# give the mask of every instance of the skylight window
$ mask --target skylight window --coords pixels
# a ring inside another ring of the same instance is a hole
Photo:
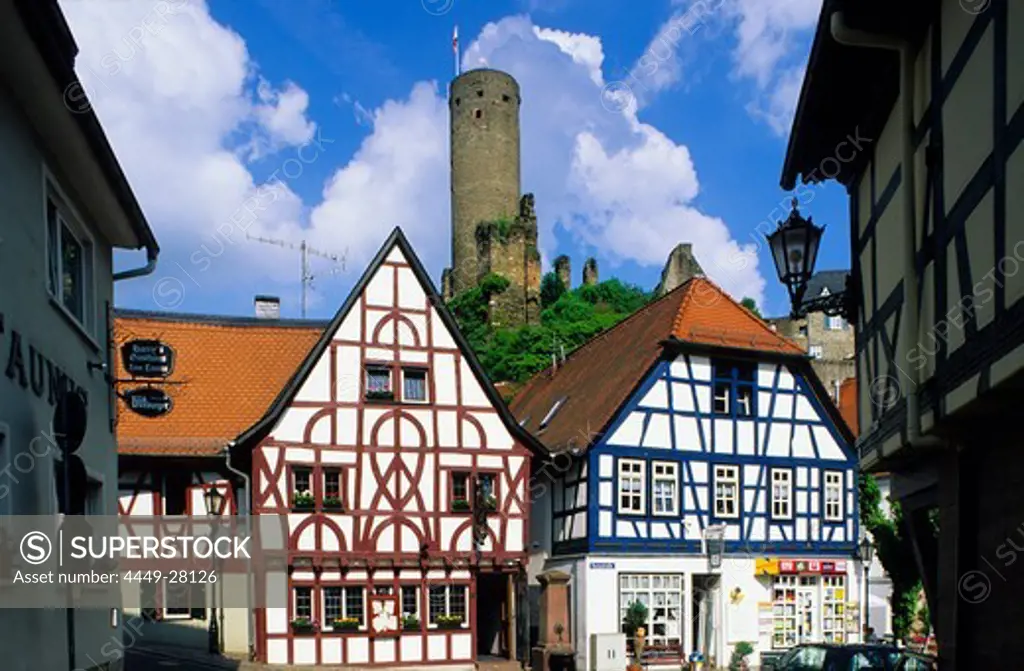
[[[539,426],[540,429],[544,429],[554,417],[557,412],[564,404],[568,397],[562,397],[554,403],[554,404],[542,420]]]

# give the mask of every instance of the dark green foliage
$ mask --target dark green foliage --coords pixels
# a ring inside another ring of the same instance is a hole
[[[638,601],[634,601],[628,607],[622,624],[624,633],[631,639],[635,636],[637,629],[646,626],[648,614],[648,610],[646,606]]]
[[[914,621],[921,587],[920,575],[913,553],[912,542],[902,523],[902,512],[897,502],[890,500],[891,519],[881,511],[881,493],[874,477],[868,474],[860,474],[859,486],[861,521],[867,531],[872,535],[878,559],[892,581],[892,595],[891,599],[894,635],[898,638],[906,638]],[[922,615],[927,620],[928,614],[926,610]]]
[[[746,308],[760,318],[763,317],[762,316],[754,299],[749,297],[744,297],[740,302],[742,306]]]
[[[614,279],[592,286],[584,286],[555,295],[546,276],[542,291],[541,324],[509,328],[493,329],[488,324],[488,304],[491,296],[507,289],[509,282],[496,274],[484,278],[479,285],[454,297],[449,305],[461,330],[492,381],[523,381],[552,364],[552,353],[560,358],[563,347],[566,355],[599,333],[624,319],[651,300],[652,296],[638,287]],[[549,286],[548,297],[555,296],[552,302],[544,303],[544,285]]]
[[[744,668],[744,662],[747,656],[754,652],[754,648],[752,644],[745,641],[741,641],[736,644],[731,656],[730,662],[728,667],[730,671],[739,671]]]
[[[555,302],[567,290],[555,272],[548,272],[543,276],[540,287],[541,307],[547,307]]]

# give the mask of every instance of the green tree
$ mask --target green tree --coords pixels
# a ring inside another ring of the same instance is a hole
[[[740,303],[741,305],[749,310],[753,313],[760,318],[762,318],[761,314],[755,300],[750,297],[744,297]]]
[[[876,480],[871,474],[860,474],[859,485],[861,522],[872,537],[878,558],[892,582],[892,624],[894,635],[902,639],[906,638],[917,615],[918,594],[921,590],[921,578],[914,556],[911,540],[902,522],[902,511],[898,503],[890,500],[891,516],[886,516],[881,507],[882,497]],[[928,618],[926,609],[922,616]]]
[[[561,295],[565,293],[566,288],[555,272],[548,272],[543,276],[540,287],[541,307],[546,307],[556,302]]]

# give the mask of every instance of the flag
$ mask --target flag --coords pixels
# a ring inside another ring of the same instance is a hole
[[[457,53],[458,49],[458,29],[456,24],[453,31],[453,36],[452,43],[453,51]]]

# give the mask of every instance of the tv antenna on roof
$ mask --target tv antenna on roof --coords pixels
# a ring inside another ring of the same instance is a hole
[[[341,264],[341,268],[333,268],[325,273],[329,276],[335,275],[345,270],[345,255],[327,253],[312,247],[304,240],[297,244],[285,240],[247,235],[247,239],[262,243],[300,251],[301,257],[301,316],[305,320],[307,308],[307,291],[313,287],[313,281],[317,276],[312,273],[309,266],[309,255],[326,259]]]

